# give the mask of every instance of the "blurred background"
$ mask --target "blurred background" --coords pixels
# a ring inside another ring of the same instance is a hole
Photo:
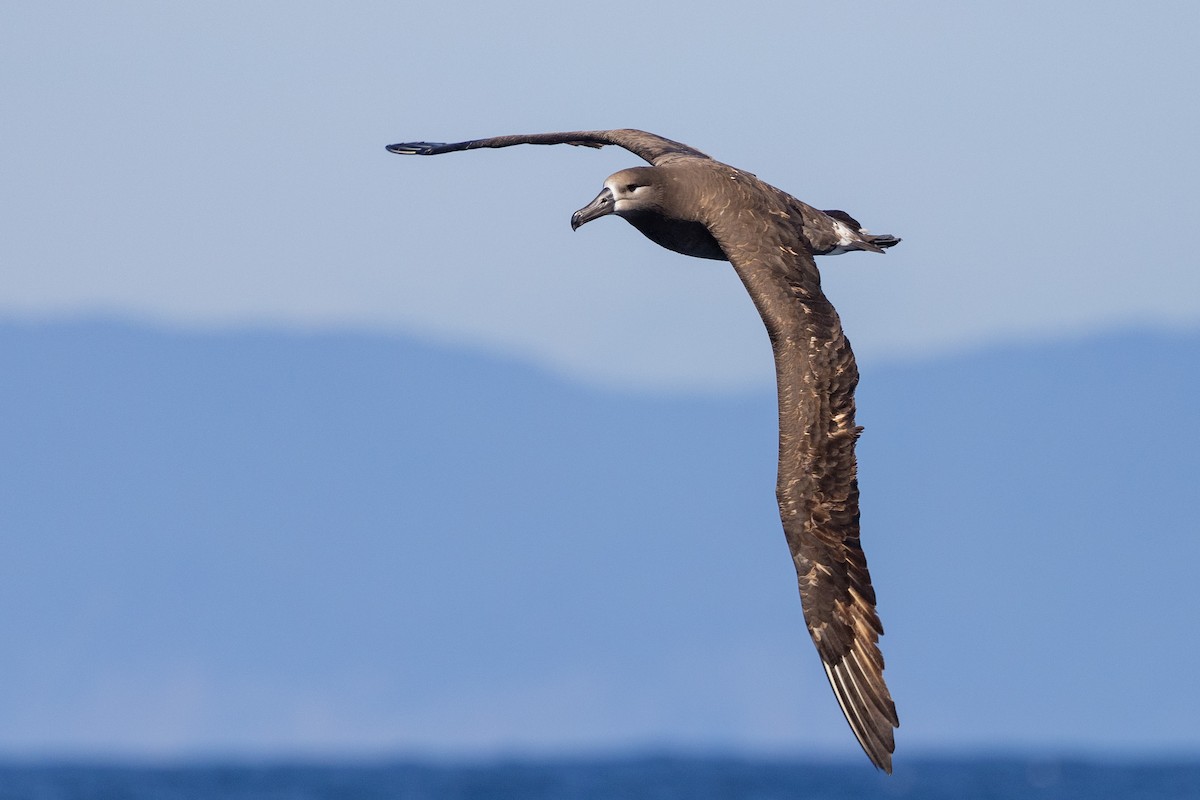
[[[771,355],[761,322],[729,266],[670,254],[614,219],[571,233],[569,219],[615,170],[640,163],[624,150],[527,147],[417,159],[386,154],[388,142],[633,126],[681,140],[823,208],[840,208],[905,242],[888,253],[821,260],[825,286],[859,355],[863,537],[878,594],[901,752],[1197,754],[1196,478],[1200,471],[1200,272],[1197,268],[1198,6],[1190,3],[711,3],[327,4],[10,3],[0,13],[0,624],[0,756],[133,757],[559,754],[653,749],[860,758],[809,643],[774,501],[775,416]]]

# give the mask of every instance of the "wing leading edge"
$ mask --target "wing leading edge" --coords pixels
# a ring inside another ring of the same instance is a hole
[[[387,145],[388,151],[399,154],[424,155],[434,155],[483,148],[500,148],[525,144],[551,145],[562,144],[599,148],[608,145],[619,146],[657,166],[682,158],[711,158],[702,152],[676,141],[635,129],[599,130],[500,136],[452,143],[416,142]]]

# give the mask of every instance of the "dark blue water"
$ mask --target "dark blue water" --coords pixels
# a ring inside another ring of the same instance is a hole
[[[0,764],[0,800],[370,800],[390,798],[409,800],[789,800],[848,800],[852,798],[992,799],[1167,800],[1200,798],[1200,762],[1125,762],[1033,760],[933,760],[902,763],[890,778],[865,766],[729,759],[661,758],[503,762],[473,765],[405,762],[346,765],[297,764],[150,766],[63,764]]]

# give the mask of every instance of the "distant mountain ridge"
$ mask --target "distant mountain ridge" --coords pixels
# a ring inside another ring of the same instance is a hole
[[[361,334],[188,333],[110,322],[0,326],[0,635],[6,643],[0,683],[0,751],[153,753],[564,750],[656,744],[852,753],[853,746],[807,641],[774,503],[775,405],[770,390],[720,396],[648,396],[595,390],[515,362],[399,338]],[[888,633],[882,642],[902,721],[897,747],[1014,746],[1197,748],[1200,739],[1190,720],[1200,651],[1187,631],[1200,607],[1192,589],[1200,547],[1192,498],[1200,471],[1200,334],[1128,333],[865,370],[860,392],[863,535]]]

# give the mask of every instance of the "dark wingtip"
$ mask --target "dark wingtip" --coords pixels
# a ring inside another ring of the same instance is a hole
[[[427,155],[434,154],[435,150],[442,145],[442,143],[420,142],[409,142],[386,145],[386,149],[390,152],[398,154],[404,154]]]

